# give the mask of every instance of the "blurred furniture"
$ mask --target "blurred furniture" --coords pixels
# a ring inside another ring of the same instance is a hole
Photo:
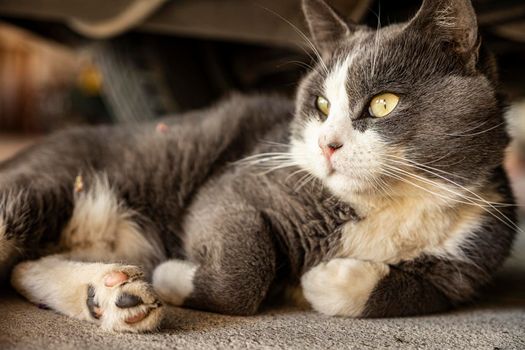
[[[43,130],[59,122],[56,118],[60,114],[57,110],[65,107],[61,98],[68,86],[74,84],[76,74],[80,69],[81,62],[75,52],[66,46],[40,38],[29,32],[0,21],[0,129],[5,130],[11,129],[31,131]]]
[[[293,46],[297,44],[297,34],[290,23],[294,24],[301,30],[305,29],[300,8],[300,0],[261,0],[257,1],[235,0],[178,0],[174,1],[158,0],[67,0],[1,0],[0,5],[0,13],[11,16],[50,21],[58,21],[66,23],[74,30],[91,38],[109,38],[131,29],[142,31],[224,40],[229,40],[285,46]],[[342,13],[357,22],[361,20],[370,6],[372,0],[332,0],[331,3]]]

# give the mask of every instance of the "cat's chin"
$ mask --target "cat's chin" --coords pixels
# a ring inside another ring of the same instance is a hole
[[[333,171],[325,176],[322,180],[325,185],[329,188],[331,192],[343,200],[349,201],[357,195],[361,195],[375,191],[374,190],[369,181],[349,176],[336,171]]]

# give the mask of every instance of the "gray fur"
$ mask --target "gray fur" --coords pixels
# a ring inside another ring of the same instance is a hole
[[[297,168],[283,168],[268,172],[236,161],[258,153],[282,151],[283,147],[266,141],[284,144],[301,137],[306,119],[316,114],[314,101],[326,76],[322,63],[301,81],[295,102],[275,96],[234,96],[210,108],[163,121],[170,127],[165,133],[156,132],[154,124],[69,130],[55,135],[0,165],[0,211],[6,227],[6,237],[19,248],[13,253],[19,261],[62,249],[55,245],[72,212],[75,198],[73,187],[76,176],[82,174],[87,188],[95,175],[103,173],[124,203],[137,214],[134,218],[148,239],[160,243],[168,257],[189,260],[198,265],[194,290],[185,302],[186,306],[232,314],[254,314],[265,299],[283,284],[297,284],[302,274],[321,262],[337,256],[344,224],[367,219],[358,216],[350,204],[337,199],[317,179],[299,187],[301,176],[293,175]],[[355,64],[349,67],[347,89],[353,127],[361,132],[373,127],[393,147],[411,148],[410,159],[420,163],[428,163],[449,173],[450,179],[464,185],[497,186],[507,203],[513,203],[507,180],[501,169],[503,151],[508,141],[503,122],[503,104],[496,89],[495,75],[491,57],[480,46],[469,1],[425,1],[417,17],[408,24],[394,25],[376,31],[358,26],[347,27],[343,19],[321,0],[305,0],[303,4],[315,40],[328,68],[349,54],[355,55]],[[515,231],[487,213],[482,226],[462,249],[469,259],[461,262],[434,256],[423,256],[391,266],[391,272],[377,286],[369,299],[363,317],[398,316],[439,311],[470,299],[489,278],[508,254]],[[372,95],[393,89],[402,95],[403,103],[390,117],[376,120],[367,115],[366,107]],[[458,20],[435,36],[430,28],[441,24],[432,21],[428,15],[448,6]],[[504,212],[511,221],[516,221],[513,207],[505,207]]]

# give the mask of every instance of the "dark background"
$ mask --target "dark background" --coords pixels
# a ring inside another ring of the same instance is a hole
[[[132,6],[135,0],[90,1],[76,0],[3,0],[0,4],[0,25],[27,31],[29,35],[20,40],[39,40],[45,45],[58,45],[69,54],[67,64],[57,64],[59,59],[43,55],[36,50],[31,59],[13,58],[13,48],[0,41],[0,87],[6,96],[0,98],[0,130],[21,130],[35,132],[45,132],[74,123],[93,123],[143,120],[205,106],[234,90],[243,92],[270,91],[293,95],[298,81],[311,61],[310,53],[298,31],[306,32],[298,0],[195,0],[159,1],[151,13],[118,31],[96,35],[74,24],[76,20],[86,22],[96,29],[113,20]],[[474,0],[483,40],[497,56],[500,68],[502,87],[511,102],[525,97],[525,3],[520,0]],[[382,25],[407,20],[417,11],[421,1],[334,0],[330,2],[345,16],[357,22],[376,27],[379,19]],[[36,79],[42,70],[52,70],[56,78]],[[3,83],[1,73],[13,76]],[[24,82],[22,88],[12,81]]]

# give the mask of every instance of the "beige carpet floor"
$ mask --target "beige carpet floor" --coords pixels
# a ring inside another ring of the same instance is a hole
[[[462,349],[525,349],[525,241],[522,237],[518,243],[513,256],[481,299],[472,305],[447,313],[419,317],[360,320],[328,317],[309,311],[290,308],[273,308],[253,317],[232,317],[170,307],[161,331],[153,334],[119,334],[104,332],[94,325],[69,318],[48,310],[42,310],[24,300],[8,289],[0,290],[0,349],[75,349],[305,349]]]

